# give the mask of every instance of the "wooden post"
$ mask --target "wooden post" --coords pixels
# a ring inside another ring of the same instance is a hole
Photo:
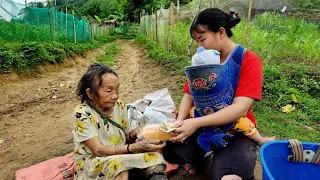
[[[215,0],[215,7],[217,7],[218,9],[219,5],[219,0]]]
[[[155,34],[156,38],[156,42],[158,42],[158,17],[157,12],[156,10],[155,19],[155,30],[156,28],[155,32],[156,30]]]
[[[58,21],[58,15],[56,7],[56,0],[55,1],[55,15],[56,19],[55,23],[56,21],[55,26],[57,35],[57,39],[59,42],[59,34]]]
[[[62,27],[63,25],[62,26],[63,23],[63,12],[62,14],[63,10],[61,10],[60,16],[60,20]],[[61,28],[62,33],[61,33],[63,37],[63,32]],[[60,33],[59,35],[59,40],[60,38]]]
[[[142,18],[141,11],[139,17],[140,17],[139,20],[139,24],[140,28],[139,26],[140,32],[141,34],[142,30],[142,27],[141,29],[142,25]]]
[[[248,45],[248,43],[249,31],[250,24],[251,20],[250,22],[251,16],[251,12],[253,1],[254,0],[250,0],[249,8],[248,13],[248,22],[246,26],[246,33],[244,45],[246,48]]]
[[[27,0],[25,0],[25,8],[24,23],[24,30],[23,35],[22,42],[24,42],[26,38],[26,24],[27,10]]]
[[[95,38],[95,25],[96,24],[92,23],[92,43]]]
[[[170,6],[170,11],[169,22],[168,37],[168,52],[171,52],[171,25],[175,24],[174,23],[174,19],[173,14],[174,6],[175,6],[173,2],[174,1],[171,1]]]
[[[76,28],[75,24],[74,11],[74,5],[72,10],[73,20],[73,24],[74,38],[74,43],[77,43],[76,34]]]
[[[50,14],[50,0],[47,0],[48,12],[48,18],[50,26],[50,40],[52,43],[52,26]]]
[[[147,17],[146,13],[143,17],[144,20],[143,27],[144,34],[147,35],[146,32],[147,34],[146,30],[147,31],[146,21]]]
[[[100,37],[103,37],[104,33],[103,30],[103,26],[101,26],[103,25],[99,26],[100,32]]]
[[[94,42],[93,41],[92,39],[93,39],[92,24],[91,21],[89,24],[90,36],[90,43]]]
[[[40,23],[39,14],[37,12],[37,16],[38,24]],[[35,0],[35,6],[37,9],[37,2]]]
[[[66,5],[66,38],[65,43],[69,42],[68,41],[68,22],[67,15],[68,9]]]
[[[146,35],[148,39],[149,31],[149,26],[148,28],[149,22],[149,17],[150,19],[149,15],[146,15],[145,18],[147,19],[146,28]]]
[[[179,0],[177,0],[177,14],[179,15],[180,8],[180,4]]]
[[[152,40],[154,41],[155,40],[154,35],[154,18],[152,17],[154,17],[152,13],[151,15],[151,32]]]
[[[191,54],[191,49],[190,51],[191,47],[192,44],[193,40],[192,38],[191,38],[189,43],[188,46],[188,52],[187,53],[188,59],[190,62]],[[200,12],[201,4],[201,0],[198,0],[198,7],[196,11],[195,16],[198,16],[196,15]]]
[[[53,9],[52,13],[53,12],[52,16],[53,18],[53,26],[52,30],[53,36],[53,41],[55,41],[56,37],[56,21],[55,8],[54,1],[52,0],[53,5],[52,3],[52,11]]]
[[[134,24],[133,25],[134,29],[134,33],[136,33],[136,18],[134,18]]]
[[[202,5],[202,0],[198,0],[198,9],[200,9],[201,11]]]
[[[82,40],[84,43],[84,37],[85,35],[84,36],[85,30],[84,32],[85,26],[84,28],[85,24],[83,22],[82,35]],[[83,18],[82,17],[82,19],[83,19]]]

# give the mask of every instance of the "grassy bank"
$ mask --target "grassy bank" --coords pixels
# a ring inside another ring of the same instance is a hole
[[[25,70],[36,70],[39,65],[44,64],[50,64],[59,63],[63,62],[66,57],[73,57],[77,55],[86,56],[86,51],[88,50],[95,49],[101,47],[106,43],[111,42],[117,39],[117,36],[109,36],[111,37],[102,38],[92,43],[80,43],[76,44],[72,43],[63,44],[58,42],[53,42],[49,43],[32,41],[33,42],[1,42],[0,49],[0,73],[5,73],[14,71],[19,72]]]

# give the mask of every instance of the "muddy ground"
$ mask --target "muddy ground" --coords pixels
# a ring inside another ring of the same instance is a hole
[[[75,91],[77,83],[81,76],[90,64],[96,62],[96,57],[104,53],[105,47],[88,52],[86,58],[82,57],[78,57],[71,59],[66,59],[65,63],[54,65],[48,65],[40,67],[38,73],[25,73],[19,77],[17,74],[8,74],[0,75],[0,164],[2,164],[0,171],[0,180],[15,179],[15,172],[22,168],[28,167],[48,159],[67,154],[73,150],[73,144],[66,144],[72,136],[71,132],[72,128],[71,114],[74,108],[80,102],[76,98]],[[168,88],[171,97],[183,93],[176,83],[183,77],[179,76],[170,76],[166,74],[162,66],[157,65],[151,61],[146,52],[146,50],[136,45],[133,40],[118,40],[117,43],[121,50],[117,58],[117,64],[113,67],[119,75],[120,83],[120,98],[127,103],[133,102],[138,99],[142,98],[147,94],[162,88]],[[181,168],[178,172],[170,176],[170,180],[206,179],[210,179],[210,171],[195,176],[186,174]],[[256,170],[256,178],[261,180],[261,167],[258,162]],[[207,163],[209,168],[211,163]]]

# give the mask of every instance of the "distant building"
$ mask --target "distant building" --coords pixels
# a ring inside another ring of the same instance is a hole
[[[113,19],[114,20],[107,20],[102,22],[101,25],[102,26],[107,26],[111,25],[115,27],[115,28],[120,26],[119,22]]]
[[[257,14],[260,14],[266,12],[271,12],[273,11],[280,12],[283,8],[285,6],[289,7],[285,0],[253,0],[252,8],[251,13],[251,17],[253,17]],[[229,11],[231,9],[229,8],[234,8],[242,17],[247,16],[248,11],[249,7],[250,0],[223,0],[221,3],[220,7],[225,11]]]

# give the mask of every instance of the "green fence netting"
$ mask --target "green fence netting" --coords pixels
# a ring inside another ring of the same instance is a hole
[[[96,24],[89,25],[89,23],[83,19],[79,19],[72,15],[72,10],[67,10],[66,13],[57,11],[55,8],[37,8],[29,6],[25,9],[25,5],[14,2],[11,0],[0,0],[0,39],[8,42],[21,41],[21,40],[28,41],[35,41],[48,42],[52,41],[71,42],[88,42],[92,39],[108,35],[111,27],[105,26],[99,26]],[[26,28],[24,28],[24,19],[26,16]]]

